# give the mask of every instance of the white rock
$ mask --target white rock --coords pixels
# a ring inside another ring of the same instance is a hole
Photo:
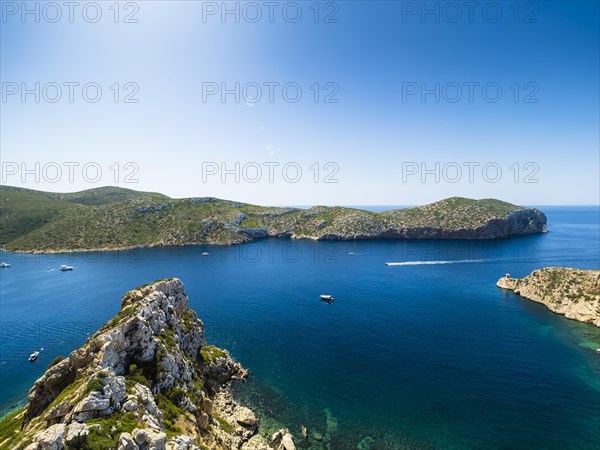
[[[63,450],[64,444],[65,424],[56,424],[51,426],[45,430],[39,433],[34,436],[34,441],[37,445],[37,449],[42,450]]]
[[[166,443],[167,437],[164,432],[157,432],[150,430],[146,430],[148,438],[148,450],[166,450]]]
[[[107,409],[110,405],[110,399],[101,397],[100,395],[94,392],[77,404],[74,411],[77,413],[81,412],[92,411],[101,411]]]
[[[285,434],[282,439],[279,448],[279,450],[296,450],[292,437],[290,434]]]
[[[128,400],[128,401],[124,403],[123,408],[124,409],[129,412],[136,411],[138,408],[138,404],[136,401],[132,400]]]
[[[234,417],[237,422],[243,425],[252,426],[257,424],[258,420],[255,415],[253,411],[246,407],[240,406],[234,411]]]
[[[72,405],[67,402],[62,402],[49,410],[44,419],[46,421],[50,421],[59,417],[63,417],[72,409]]]
[[[147,435],[146,430],[136,428],[136,429],[133,430],[132,434],[135,441],[138,445],[141,445],[145,443],[147,439]]]
[[[88,426],[83,423],[72,422],[74,423],[69,424],[65,436],[65,442],[67,443],[72,440],[80,436],[86,436],[89,432]]]
[[[152,415],[146,414],[144,414],[141,419],[143,423],[147,425],[150,428],[158,430],[162,430],[163,428],[162,424],[158,418]]]
[[[192,438],[188,436],[180,435],[168,441],[166,445],[166,450],[191,450],[197,448]]]
[[[117,445],[117,450],[136,450],[139,448],[138,447],[134,441],[133,438],[130,433],[125,432],[120,435]]]

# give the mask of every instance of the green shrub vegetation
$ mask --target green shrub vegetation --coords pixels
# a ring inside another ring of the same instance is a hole
[[[208,364],[213,361],[217,358],[226,356],[226,353],[222,350],[212,345],[202,346],[200,352],[204,362]]]
[[[15,448],[20,441],[20,431],[23,421],[23,407],[5,416],[0,423],[0,448],[10,449]]]
[[[155,394],[155,400],[158,407],[163,413],[163,417],[162,419],[167,436],[173,436],[179,434],[182,430],[175,424],[179,417],[185,414],[185,411],[181,408],[173,403],[166,395],[160,394]]]
[[[232,433],[235,431],[233,426],[226,421],[225,419],[218,417],[215,416],[215,419],[223,430],[228,433]]]
[[[476,200],[454,197],[424,206],[377,213],[350,208],[317,206],[309,209],[264,207],[211,198],[173,199],[160,194],[141,192],[117,188],[98,188],[71,194],[57,194],[0,185],[0,243],[10,250],[68,250],[143,246],[161,242],[170,245],[207,244],[231,244],[244,242],[254,238],[253,232],[263,237],[267,233],[273,236],[313,236],[322,233],[355,235],[377,233],[387,227],[401,228],[420,226],[451,228],[475,228],[494,218],[502,218],[521,207],[493,199]]]
[[[133,384],[128,384],[127,382],[135,383],[139,383],[151,388],[152,385],[150,380],[152,380],[156,373],[155,365],[152,361],[148,363],[140,362],[137,364],[130,364],[125,375],[126,381],[126,386],[131,388]]]
[[[87,385],[82,397],[84,398],[86,397],[93,392],[103,392],[104,388],[104,383],[99,378],[95,377],[90,380]]]
[[[103,418],[93,419],[87,422],[89,429],[89,433],[74,440],[66,444],[65,450],[111,450],[115,449],[121,433],[126,432],[130,433],[140,425],[132,413],[120,414],[116,413],[107,418]]]

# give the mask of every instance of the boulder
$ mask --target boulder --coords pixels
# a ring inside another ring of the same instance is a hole
[[[287,429],[281,429],[273,434],[271,439],[274,445],[276,445],[277,450],[295,450],[296,448],[292,436]]]
[[[278,448],[278,450],[296,450],[295,444],[294,444],[293,440],[292,435],[288,433],[283,436],[280,444]]]
[[[67,428],[66,427],[65,442],[67,443],[78,440],[78,438],[82,438],[88,434],[89,432],[88,426],[84,423],[72,422],[74,423],[69,424]]]
[[[253,411],[246,407],[240,406],[235,409],[234,416],[235,420],[240,424],[246,426],[253,426],[257,424],[258,420],[255,415]]]
[[[164,432],[156,432],[152,430],[147,430],[147,436],[148,450],[166,450],[166,445],[167,437]]]
[[[134,429],[132,433],[133,437],[133,438],[138,445],[142,445],[142,444],[146,443],[147,437],[147,433],[145,429]]]
[[[37,445],[37,449],[42,450],[62,450],[64,446],[65,424],[56,424],[49,427],[45,430],[35,435],[33,440]]]
[[[138,409],[138,405],[137,401],[133,400],[129,400],[123,404],[123,408],[125,411],[132,412],[137,410]]]
[[[100,394],[94,392],[77,404],[74,410],[75,414],[76,413],[91,411],[101,411],[107,409],[110,405],[110,399],[104,397]]]
[[[131,434],[126,432],[123,432],[119,438],[117,445],[117,450],[137,450],[138,448]]]
[[[65,416],[72,410],[73,406],[67,402],[63,402],[55,406],[50,409],[44,418],[45,422],[51,422],[55,420]]]

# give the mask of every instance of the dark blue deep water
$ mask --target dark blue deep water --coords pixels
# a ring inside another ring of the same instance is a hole
[[[388,241],[332,242],[266,240],[235,247],[157,248],[126,252],[50,255],[3,254],[12,267],[0,270],[1,315],[0,394],[2,413],[22,403],[30,386],[56,355],[69,353],[118,311],[120,298],[127,290],[156,279],[175,276],[183,280],[193,307],[205,323],[208,341],[226,348],[251,371],[251,381],[236,386],[237,396],[260,411],[265,429],[287,426],[299,437],[301,424],[322,434],[332,449],[364,448],[515,449],[597,449],[600,442],[600,340],[600,329],[553,314],[543,306],[498,289],[494,283],[507,272],[519,278],[544,265],[600,269],[600,225],[598,207],[543,207],[549,218],[549,234],[494,241]],[[327,305],[318,299],[323,292],[335,295],[335,302]],[[27,362],[28,353],[44,348],[35,364]],[[75,265],[73,272],[58,272],[61,263]],[[389,267],[384,262],[410,263]]]

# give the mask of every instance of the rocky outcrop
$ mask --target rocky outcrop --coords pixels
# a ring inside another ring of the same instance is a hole
[[[498,287],[511,290],[521,296],[546,305],[551,311],[563,315],[567,318],[600,326],[600,270],[586,270],[570,268],[549,267],[536,270],[529,275],[522,279],[506,277],[499,279],[497,283]]]
[[[319,223],[318,229],[324,232],[317,231],[309,235],[301,234],[293,234],[293,238],[310,238],[320,240],[354,240],[377,239],[496,239],[519,235],[541,233],[547,232],[546,217],[542,212],[536,209],[522,209],[510,213],[505,217],[498,217],[490,218],[484,225],[469,227],[432,226],[426,225],[410,225],[406,226],[400,222],[390,221],[385,224],[377,224],[372,229],[355,232],[350,226],[347,230],[333,231],[326,229],[326,222]]]
[[[12,421],[2,428],[8,431],[0,437],[0,448],[20,448],[28,450],[79,448],[85,449],[108,448],[127,450],[261,449],[274,448],[258,433],[259,419],[252,410],[235,402],[229,390],[231,380],[245,377],[248,373],[223,350],[206,344],[202,323],[188,307],[188,298],[179,279],[167,279],[132,290],[123,297],[120,312],[89,339],[86,344],[46,371],[30,390],[25,409],[5,420]]]

